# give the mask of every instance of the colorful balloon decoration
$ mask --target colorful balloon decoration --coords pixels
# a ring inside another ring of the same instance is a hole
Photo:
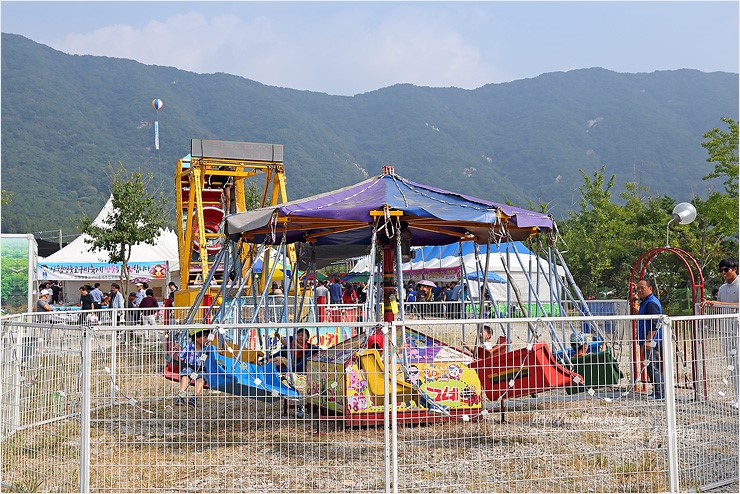
[[[154,126],[155,134],[155,149],[159,151],[159,136],[158,115],[158,111],[163,108],[164,104],[161,99],[154,99],[151,103],[152,108],[156,111]]]

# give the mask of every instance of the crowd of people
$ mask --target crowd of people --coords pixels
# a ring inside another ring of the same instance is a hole
[[[461,310],[459,302],[462,296],[462,285],[455,281],[440,285],[426,281],[417,282],[409,281],[401,292],[400,296],[407,305],[407,312],[424,317],[445,317],[449,319],[460,318]],[[337,277],[327,280],[323,280],[316,282],[314,290],[314,297],[320,314],[325,314],[325,307],[337,304],[350,305],[364,304],[367,297],[367,283],[343,282]],[[391,300],[398,301],[400,297],[395,286],[391,295]],[[419,302],[438,302],[433,306],[424,306]],[[319,321],[324,321],[323,317],[319,317]]]
[[[156,317],[161,303],[154,295],[154,291],[147,282],[139,282],[135,284],[136,290],[128,293],[128,300],[125,300],[119,282],[111,282],[109,291],[105,292],[101,289],[101,283],[97,282],[93,284],[84,284],[79,287],[79,300],[74,306],[79,307],[81,311],[94,311],[104,309],[141,309],[128,312],[129,323],[135,325],[157,325]],[[54,312],[54,306],[62,304],[62,284],[57,281],[45,281],[39,285],[39,297],[37,301],[35,311],[40,312]],[[174,306],[174,295],[178,288],[174,282],[170,282],[168,286],[169,292],[164,302],[164,306]],[[81,323],[88,314],[82,314],[80,320]]]

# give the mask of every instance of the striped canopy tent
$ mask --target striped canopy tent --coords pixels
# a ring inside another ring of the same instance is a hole
[[[302,282],[307,280],[312,281],[315,279],[319,281],[324,281],[330,279],[330,277],[329,276],[325,274],[320,272],[311,273],[305,272],[307,273],[303,273],[300,278]]]

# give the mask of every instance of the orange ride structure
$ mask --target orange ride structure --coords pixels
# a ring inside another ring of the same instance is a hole
[[[273,144],[197,139],[191,139],[191,153],[179,160],[175,174],[176,206],[180,219],[177,226],[181,280],[180,289],[176,294],[175,306],[191,306],[204,281],[213,270],[213,293],[223,281],[224,263],[215,263],[216,254],[221,250],[224,240],[221,226],[226,215],[247,212],[247,198],[250,182],[255,184],[259,198],[257,207],[273,206],[287,201],[285,174],[283,159],[283,144]],[[208,303],[211,294],[206,295],[204,302]],[[248,254],[242,251],[242,255],[245,260]]]

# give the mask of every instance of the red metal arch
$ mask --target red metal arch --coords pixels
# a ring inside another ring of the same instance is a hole
[[[653,259],[659,254],[666,252],[676,255],[682,262],[690,274],[692,287],[692,302],[694,314],[697,315],[697,308],[704,299],[704,278],[700,267],[696,260],[687,252],[677,248],[667,247],[661,247],[652,249],[644,253],[637,261],[633,267],[631,274],[629,286],[628,300],[632,300],[636,292],[636,283],[644,276],[648,266]]]
[[[684,265],[689,273],[691,281],[692,309],[696,316],[701,310],[701,304],[704,299],[704,278],[698,262],[688,253],[681,249],[669,247],[662,247],[649,250],[639,257],[632,269],[628,290],[628,301],[631,301],[636,294],[636,285],[639,280],[644,277],[648,266],[657,255],[664,253],[669,253],[678,257]],[[706,367],[702,365],[704,371],[700,373],[698,361],[703,361],[699,354],[704,349],[699,347],[701,340],[696,333],[695,327],[690,336],[692,355],[691,362],[693,382],[698,382],[701,373],[704,381],[706,380]],[[639,363],[644,359],[636,357],[640,356],[637,338],[637,323],[632,321],[633,338],[632,353],[633,375],[637,376],[639,369]],[[684,354],[688,356],[686,345],[686,339],[683,340]],[[699,399],[699,390],[694,386],[696,398]]]

